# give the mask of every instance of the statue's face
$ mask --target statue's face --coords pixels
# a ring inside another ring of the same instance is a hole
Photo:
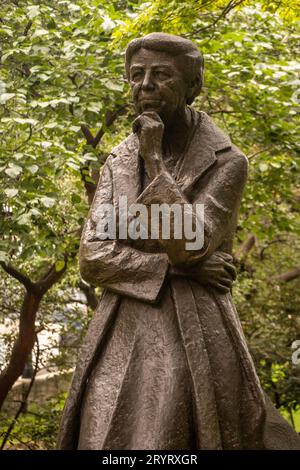
[[[130,66],[130,84],[132,89],[133,99],[136,109],[140,114],[145,111],[154,111],[158,113],[164,122],[171,122],[177,112],[185,108],[186,102],[187,85],[182,72],[179,66],[178,58],[172,56],[164,52],[154,51],[141,48],[133,55]]]

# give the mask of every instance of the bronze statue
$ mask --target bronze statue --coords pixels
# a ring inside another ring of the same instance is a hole
[[[203,59],[196,46],[190,41],[176,36],[160,33],[153,33],[129,43],[126,53],[126,70],[138,116],[133,125],[133,133],[112,151],[104,165],[96,193],[82,236],[80,251],[80,267],[83,278],[88,282],[105,288],[81,350],[61,423],[59,447],[63,449],[227,449],[300,448],[300,438],[280,416],[263,392],[253,364],[230,292],[235,273],[231,255],[239,208],[247,176],[247,159],[205,112],[198,112],[190,106],[201,89],[203,77]],[[112,204],[118,214],[119,200],[126,196],[128,204],[137,203],[149,207],[154,204],[204,205],[204,233],[203,246],[196,250],[187,250],[184,237],[179,239],[174,236],[151,238],[102,238],[98,232],[103,204]]]

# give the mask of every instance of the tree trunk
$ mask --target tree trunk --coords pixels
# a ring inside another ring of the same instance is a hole
[[[35,340],[35,321],[41,298],[42,297],[37,296],[32,292],[27,291],[25,295],[21,311],[19,326],[19,333],[14,345],[9,362],[7,366],[0,375],[0,409],[1,409],[5,399],[13,385],[23,372],[27,360],[33,348]]]
[[[16,381],[22,374],[26,363],[33,348],[36,336],[35,325],[36,317],[41,300],[46,293],[55,283],[59,281],[65,272],[67,267],[67,256],[65,256],[65,264],[62,270],[56,272],[55,264],[53,264],[42,278],[37,282],[32,282],[27,276],[10,265],[2,262],[0,263],[3,269],[10,275],[23,284],[26,290],[21,310],[19,322],[19,331],[12,350],[8,365],[0,374],[0,411],[10,390]]]

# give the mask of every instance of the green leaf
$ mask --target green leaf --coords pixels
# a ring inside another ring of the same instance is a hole
[[[74,131],[75,132],[81,131],[79,130],[81,129],[80,126],[70,126],[70,130]]]
[[[34,5],[32,6],[28,6],[27,9],[27,14],[30,19],[32,19],[39,15],[40,13],[40,7],[38,5]]]
[[[57,262],[56,260],[55,267],[56,272],[59,272],[63,270],[65,266],[65,261],[61,260],[58,260]]]
[[[28,167],[28,170],[33,174],[37,173],[37,172],[39,169],[40,168],[36,165],[32,165]]]
[[[12,50],[2,55],[1,60],[2,65],[6,60],[8,58],[12,55],[14,54],[14,50]]]
[[[278,169],[281,168],[281,164],[278,162],[271,162],[270,165],[274,168]]]
[[[81,197],[77,194],[73,193],[71,197],[71,199],[72,203],[77,204],[81,202]]]
[[[5,173],[12,178],[15,178],[23,171],[22,167],[19,166],[13,163],[9,163],[9,167],[5,170]]]
[[[35,125],[39,122],[37,120],[28,118],[14,118],[14,121],[21,124],[30,124]]]
[[[45,196],[41,198],[40,199],[41,203],[45,206],[43,207],[49,208],[53,207],[56,203],[56,200],[52,198],[50,198],[46,196]]]
[[[268,165],[265,163],[260,163],[259,166],[259,170],[262,172],[266,172],[268,169]]]
[[[12,188],[10,189],[5,189],[5,191],[4,191],[8,198],[12,198],[16,196],[18,193],[18,189]]]
[[[9,261],[8,254],[6,252],[0,251],[0,261],[6,263]]]
[[[17,95],[14,93],[0,93],[0,104],[4,104],[11,99]]]
[[[35,208],[31,208],[33,209],[30,209],[29,213],[34,216],[41,216],[41,212],[37,209]]]
[[[88,110],[97,114],[101,111],[102,107],[102,104],[98,102],[93,102],[88,105],[87,110]]]
[[[30,214],[26,213],[24,214],[22,214],[19,218],[18,216],[17,221],[18,225],[23,225],[25,226],[30,225],[31,219]]]
[[[122,92],[124,88],[123,84],[117,83],[110,81],[108,82],[106,82],[106,88],[108,88],[110,90],[115,91]]]
[[[33,34],[32,33],[32,38],[34,38],[44,36],[48,34],[48,31],[44,29],[40,28],[38,30],[37,28]]]

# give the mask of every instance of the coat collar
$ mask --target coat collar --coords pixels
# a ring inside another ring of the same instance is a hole
[[[229,137],[225,135],[205,112],[199,112],[197,127],[183,159],[176,178],[178,184],[183,192],[188,195],[197,181],[217,160],[217,152],[231,148],[231,142]],[[132,188],[137,196],[141,191],[141,164],[139,154],[139,144],[137,135],[131,134],[128,138],[111,152],[116,156],[120,156],[122,160],[122,171],[127,183]],[[127,168],[123,168],[123,161]]]
[[[203,112],[198,112],[198,121],[196,129],[192,139],[184,157],[180,168],[178,172],[177,180],[183,192],[187,194],[198,180],[217,160],[217,152],[231,147],[231,143],[230,138],[221,131],[207,114]]]

